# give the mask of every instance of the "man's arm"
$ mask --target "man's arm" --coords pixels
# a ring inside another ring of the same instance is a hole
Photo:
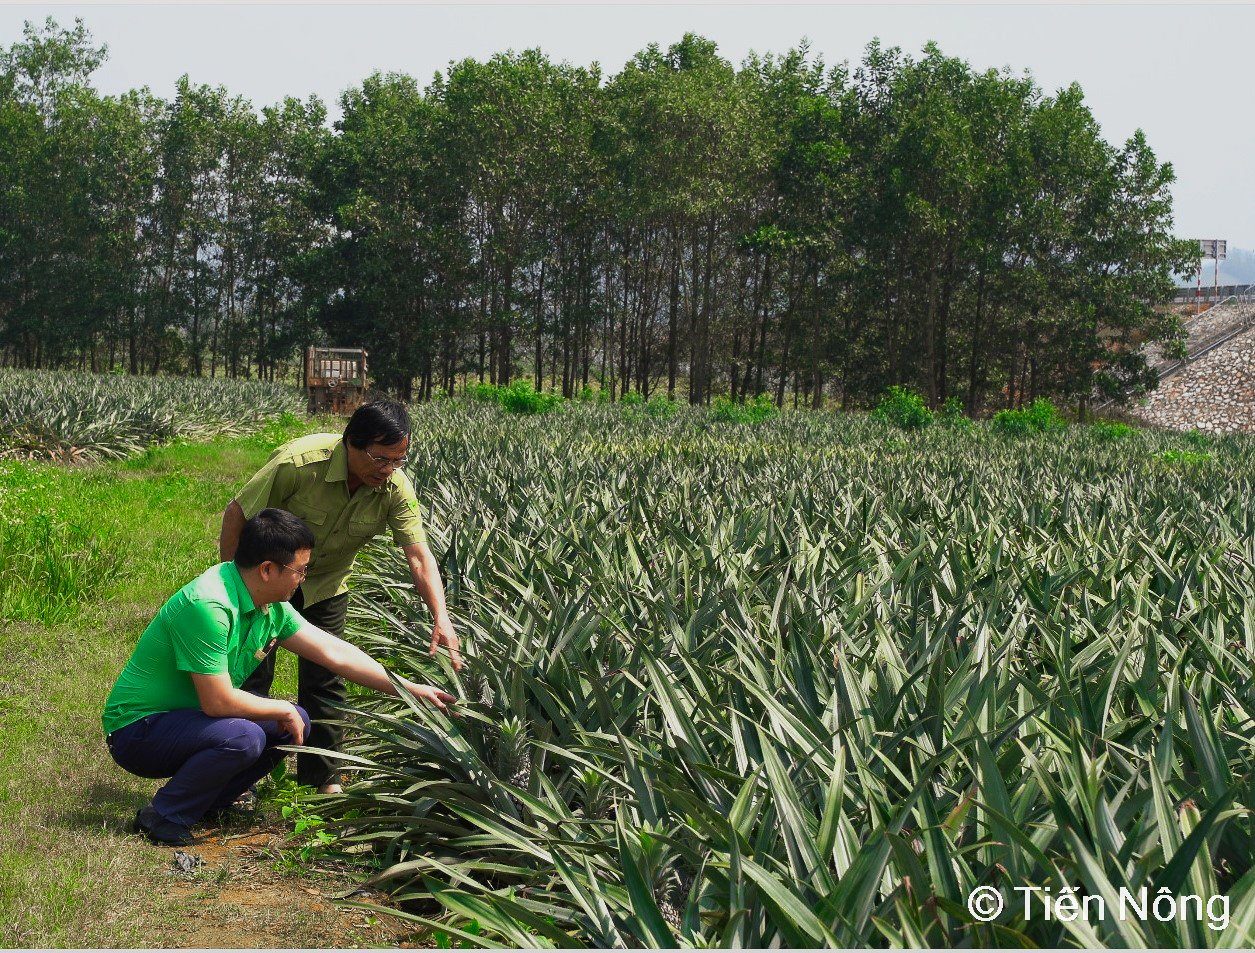
[[[296,467],[284,456],[286,444],[275,450],[269,461],[246,482],[235,495],[224,511],[219,541],[220,558],[223,562],[233,559],[237,550],[240,533],[247,518],[268,507],[283,507],[296,487]]]
[[[224,562],[233,559],[238,546],[240,534],[246,519],[240,504],[233,498],[226,508],[223,514],[219,540],[219,546],[220,560]]]
[[[459,672],[462,666],[459,640],[447,610],[443,585],[436,560],[426,542],[414,542],[403,547],[404,552],[416,590],[427,605],[433,616],[433,626],[429,654],[435,657],[439,645],[444,644],[448,650],[454,670]]]
[[[190,673],[203,711],[210,717],[237,717],[255,721],[276,720],[293,738],[293,744],[303,743],[303,723],[294,706],[289,702],[260,697],[249,692],[234,688],[227,673],[211,674]]]
[[[398,695],[383,666],[357,647],[307,623],[298,632],[278,643],[299,656],[334,672],[356,683],[393,696]],[[455,696],[429,685],[421,685],[400,677],[403,685],[414,697],[428,702],[443,712],[456,701]]]

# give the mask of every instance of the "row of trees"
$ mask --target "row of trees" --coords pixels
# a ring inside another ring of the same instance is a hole
[[[827,67],[804,47],[731,65],[698,35],[640,52],[613,78],[530,51],[456,63],[423,88],[410,76],[377,73],[343,94],[333,129],[320,101],[291,99],[257,111],[243,98],[182,79],[171,102],[140,89],[118,97],[95,93],[89,78],[104,56],[81,23],[67,31],[50,21],[0,53],[0,352],[13,365],[272,377],[293,366],[303,343],[366,345],[379,383],[413,399],[472,377],[500,384],[522,375],[568,395],[593,381],[614,393],[664,391],[704,402],[714,393],[862,403],[895,382],[919,388],[934,404],[958,394],[971,410],[1046,394],[1083,400],[1099,389],[1144,387],[1149,377],[1134,345],[1175,331],[1151,305],[1172,293],[1172,274],[1193,267],[1193,248],[1171,238],[1170,167],[1158,162],[1140,133],[1118,148],[1106,143],[1077,86],[1045,96],[1028,76],[974,70],[930,45],[917,60],[872,42],[858,67]]]

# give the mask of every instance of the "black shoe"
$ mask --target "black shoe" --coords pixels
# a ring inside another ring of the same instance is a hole
[[[160,846],[186,846],[194,843],[194,837],[186,826],[161,818],[149,804],[139,810],[136,815],[133,826],[134,832],[144,834],[149,841]]]

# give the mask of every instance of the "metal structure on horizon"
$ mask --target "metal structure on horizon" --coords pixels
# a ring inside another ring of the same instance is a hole
[[[1227,258],[1227,240],[1211,239],[1209,240],[1199,240],[1201,260],[1211,259],[1215,260],[1214,283],[1215,291],[1218,295],[1219,287],[1218,274],[1219,260]],[[1201,313],[1201,277],[1202,265],[1200,261],[1197,273],[1198,277],[1196,297],[1196,314]]]

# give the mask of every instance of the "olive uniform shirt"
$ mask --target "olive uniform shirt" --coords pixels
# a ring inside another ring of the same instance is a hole
[[[264,611],[256,607],[233,561],[211,567],[167,600],[142,635],[107,699],[101,722],[107,735],[148,715],[183,709],[201,709],[200,701],[191,674],[228,674],[233,686],[238,689],[259,664],[266,651],[274,651],[275,644],[298,632],[306,623],[287,602],[269,604]]]
[[[347,591],[347,581],[358,551],[375,536],[390,528],[394,542],[401,547],[426,540],[421,511],[411,482],[400,469],[393,470],[388,481],[378,487],[360,486],[355,493],[349,494],[347,451],[340,434],[315,434],[296,439],[276,449],[266,464],[249,480],[234,498],[248,519],[266,507],[284,508],[302,519],[314,533],[315,543],[305,580],[300,587],[306,607]]]

